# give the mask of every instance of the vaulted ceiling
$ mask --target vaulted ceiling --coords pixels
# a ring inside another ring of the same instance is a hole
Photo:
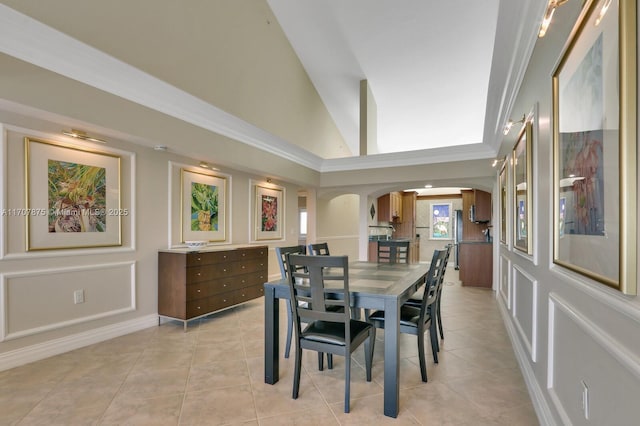
[[[502,128],[507,121],[536,39],[536,34],[547,0],[450,0],[445,2],[410,0],[389,2],[378,0],[268,0],[250,6],[270,9],[323,102],[339,133],[336,151],[317,155],[315,145],[291,145],[287,140],[264,130],[268,115],[254,120],[230,106],[223,112],[207,101],[207,95],[216,89],[188,76],[197,76],[198,63],[160,62],[162,48],[173,49],[188,58],[216,53],[193,27],[173,29],[174,39],[151,40],[153,26],[185,21],[184,16],[198,17],[198,9],[212,11],[208,2],[165,3],[166,9],[144,9],[143,3],[119,1],[100,6],[84,1],[64,0],[63,5],[36,1],[8,0],[1,2],[12,8],[1,11],[6,33],[0,41],[0,52],[162,112],[322,172],[426,164],[437,162],[489,159],[498,154],[502,140]],[[377,106],[377,155],[358,157],[360,80],[367,80]],[[76,52],[85,55],[79,60],[70,56],[56,59],[17,45],[29,46],[33,39],[27,15],[72,37],[65,41],[69,53]],[[101,75],[100,64],[120,65],[121,60],[139,68],[119,68],[132,77],[130,91],[115,88],[117,81]],[[100,51],[83,49],[74,39],[96,46]],[[158,48],[155,58],[140,48]],[[152,79],[143,80],[145,70],[154,70]],[[176,102],[169,106],[162,98],[163,93]],[[136,84],[149,90],[136,96]],[[225,1],[216,1],[216,6],[224,13]],[[212,23],[208,31],[215,31],[215,20],[208,16]],[[203,98],[193,99],[192,93],[203,94]],[[21,24],[25,34],[15,34]],[[236,37],[241,32],[218,37]],[[302,84],[284,79],[286,84]],[[251,48],[250,40],[243,45]]]

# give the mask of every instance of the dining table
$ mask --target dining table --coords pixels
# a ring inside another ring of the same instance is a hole
[[[359,308],[371,310],[383,310],[385,318],[384,341],[384,415],[396,418],[399,411],[399,369],[400,306],[409,299],[424,282],[430,266],[425,263],[405,264],[389,264],[359,261],[349,263],[349,291],[352,308]],[[265,343],[264,347],[265,383],[274,385],[279,379],[279,319],[280,299],[286,299],[288,305],[290,297],[289,283],[285,278],[264,283],[265,323]]]

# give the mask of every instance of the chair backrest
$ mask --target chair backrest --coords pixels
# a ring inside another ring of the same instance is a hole
[[[431,305],[437,301],[438,295],[443,284],[443,279],[445,272],[448,251],[446,248],[442,250],[434,250],[430,267],[425,280],[425,289],[423,294],[423,298],[421,306],[421,317],[424,317],[425,313],[427,313]]]
[[[289,266],[287,262],[287,254],[295,254],[306,255],[306,245],[296,245],[298,246],[278,247],[275,248],[276,253],[279,264],[282,279],[286,279],[289,275]]]
[[[293,254],[287,255],[291,273],[289,277],[289,283],[292,305],[294,309],[294,323],[297,336],[301,333],[301,323],[309,323],[313,321],[322,321],[342,324],[345,328],[345,341],[350,342],[350,305],[348,267],[348,256],[308,256]],[[336,309],[331,307],[341,307],[344,309]]]
[[[378,263],[389,263],[393,264],[398,263],[409,263],[409,241],[378,241]]]
[[[441,265],[442,271],[439,276],[439,281],[437,290],[437,294],[438,302],[440,301],[441,293],[444,286],[444,278],[448,261],[452,246],[452,244],[448,244],[444,249],[445,254]]]
[[[327,242],[323,243],[309,244],[308,249],[309,247],[309,254],[312,255],[318,255],[329,256],[330,254],[328,246]]]
[[[442,263],[441,268],[442,266],[442,273],[441,273],[439,278],[441,282],[443,282],[450,254],[452,246],[453,245],[449,244],[445,246],[445,248],[441,251],[445,251],[443,260],[442,258]]]

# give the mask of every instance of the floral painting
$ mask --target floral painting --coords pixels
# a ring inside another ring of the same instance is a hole
[[[604,227],[605,207],[604,199],[603,150],[603,130],[598,130],[581,132],[565,133],[560,134],[561,148],[561,163],[560,167],[561,185],[561,194],[565,199],[564,212],[564,228],[563,233],[583,235],[604,235],[605,231]]]
[[[27,160],[26,174],[27,196],[25,214],[27,226],[26,251],[37,250],[68,249],[116,246],[121,245],[121,227],[122,217],[130,214],[129,208],[122,208],[120,198],[120,157],[107,152],[26,137],[25,142],[25,152]]]
[[[209,241],[213,242],[226,240],[226,211],[227,177],[196,171],[181,169],[182,188],[181,186],[182,199],[181,216],[182,216],[181,241]]]
[[[253,189],[255,194],[254,219],[255,226],[254,229],[254,240],[282,239],[284,226],[283,221],[284,215],[283,188],[270,184],[254,184]]]
[[[610,3],[603,0],[586,3],[567,40],[551,79],[553,101],[552,105],[554,202],[553,207],[553,263],[631,295],[637,295],[637,232],[638,214],[635,188],[637,183],[637,2],[633,0],[618,0]]]
[[[261,231],[266,232],[277,231],[278,227],[278,198],[268,195],[261,195]]]
[[[55,160],[48,160],[48,232],[106,232],[106,168]]]

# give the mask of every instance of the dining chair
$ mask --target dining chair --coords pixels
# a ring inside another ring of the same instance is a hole
[[[378,241],[378,248],[377,252],[378,256],[378,263],[388,263],[392,264],[399,263],[409,263],[409,241]]]
[[[289,266],[287,262],[287,254],[297,254],[306,255],[306,245],[295,245],[297,246],[279,247],[275,248],[277,259],[278,260],[282,279],[288,279],[289,273]],[[285,347],[285,358],[289,358],[293,331],[293,316],[291,306],[287,310],[287,333]]]
[[[310,255],[323,255],[327,256],[330,255],[328,244],[328,243],[324,242],[324,243],[309,244],[308,246]]]
[[[438,331],[441,339],[444,339],[442,322],[441,311],[441,306],[442,290],[444,287],[444,278],[448,261],[452,248],[452,244],[447,244],[444,249],[446,251],[444,260],[442,266],[445,272],[440,275],[440,280],[441,282],[438,287],[437,301],[434,307],[435,311],[435,316],[437,324]],[[410,299],[404,303],[415,306],[420,306],[422,300],[423,290],[420,290],[413,295],[412,295]],[[434,267],[433,260],[431,266]],[[438,348],[439,350],[439,343]]]
[[[436,315],[437,325],[439,333],[441,339],[445,339],[444,338],[441,313],[441,309],[442,291],[444,287],[444,278],[449,257],[452,248],[452,244],[448,244],[445,248],[446,252],[445,258],[443,262],[443,267],[445,270],[441,276],[441,284],[439,288],[437,296],[436,309]]]
[[[424,341],[424,334],[429,330],[432,352],[435,363],[438,363],[437,351],[438,353],[437,331],[435,325],[435,312],[434,307],[437,301],[438,288],[441,284],[440,275],[445,273],[443,267],[446,254],[446,250],[435,250],[432,260],[432,264],[425,278],[425,288],[420,306],[404,303],[400,308],[400,332],[415,335],[417,335],[418,351],[422,381],[427,383],[427,376]],[[369,314],[368,321],[378,328],[384,329],[385,325],[385,316],[383,310],[379,310]]]
[[[365,343],[366,380],[370,383],[373,354],[373,343],[375,339],[375,329],[371,323],[351,319],[348,268],[348,256],[307,256],[288,254],[288,263],[290,267],[289,286],[294,314],[293,316],[296,339],[295,365],[292,398],[297,399],[300,385],[302,350],[305,349],[345,357],[345,390],[344,410],[347,414],[350,409],[350,391],[351,355],[361,344]],[[340,307],[338,312],[330,307]],[[303,329],[301,323],[307,324]]]

